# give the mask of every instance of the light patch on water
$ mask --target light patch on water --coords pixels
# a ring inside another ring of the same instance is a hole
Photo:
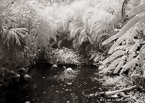
[[[77,75],[79,72],[79,70],[72,70],[75,72],[72,74],[68,74],[64,72],[66,71],[63,71],[59,76],[58,74],[58,79],[59,79],[65,82],[66,84],[71,85],[72,85],[72,84],[77,76]]]

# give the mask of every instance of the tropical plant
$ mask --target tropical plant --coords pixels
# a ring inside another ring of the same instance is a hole
[[[103,61],[102,62],[102,66],[100,66],[101,71],[102,69],[101,73],[105,73],[105,74],[109,72],[113,72],[114,74],[118,73],[122,73],[128,71],[129,71],[131,75],[135,69],[142,68],[142,71],[144,71],[143,67],[144,63],[144,38],[145,16],[144,12],[145,10],[143,5],[145,4],[144,0],[142,0],[139,5],[136,6],[127,12],[124,17],[126,17],[128,20],[124,25],[119,31],[118,33],[105,40],[102,44],[105,45],[109,43],[115,41],[108,52],[108,53],[110,56]],[[142,75],[141,73],[140,75]]]

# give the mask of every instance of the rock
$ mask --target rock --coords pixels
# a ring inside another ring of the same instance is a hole
[[[30,103],[30,101],[26,101],[25,103]]]
[[[27,74],[24,75],[24,80],[29,81],[31,78],[31,76]]]
[[[70,103],[70,101],[67,101],[67,103]]]
[[[57,68],[58,67],[57,64],[53,64],[52,67],[53,68]]]

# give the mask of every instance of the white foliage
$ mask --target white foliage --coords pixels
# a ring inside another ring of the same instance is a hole
[[[109,62],[113,62],[111,61],[113,60],[120,56],[125,55],[126,51],[120,50],[119,50],[115,52],[103,61],[102,64],[105,65]]]
[[[119,73],[122,73],[128,69],[133,70],[136,66],[137,63],[140,66],[141,63],[141,69],[143,65],[144,55],[142,52],[142,50],[144,47],[144,43],[142,39],[144,39],[144,32],[142,33],[143,29],[144,31],[145,24],[144,22],[145,14],[143,6],[145,4],[141,4],[139,5],[139,3],[134,5],[132,4],[134,3],[129,1],[129,3],[130,5],[127,5],[129,8],[126,9],[130,10],[127,15],[130,17],[135,16],[132,18],[128,18],[130,19],[122,28],[118,33],[112,36],[106,40],[102,43],[104,45],[109,43],[113,41],[115,41],[111,48],[110,49],[108,53],[108,54],[112,54],[109,57],[104,60],[101,67],[103,66],[103,68],[104,68],[102,72],[104,73],[109,72],[113,69],[115,71],[112,73],[118,73],[118,71],[122,68],[121,72]],[[126,51],[126,53],[124,56],[120,56],[124,54],[122,54],[117,51],[122,50]],[[121,59],[123,60],[119,62],[121,63],[118,63],[119,59]],[[131,8],[135,7],[136,5],[137,7],[131,10]],[[134,0],[132,1],[136,2],[138,1]],[[116,59],[116,61],[117,63],[114,62]],[[114,63],[114,67],[112,64],[113,63]],[[114,60],[113,62],[112,63],[112,59],[113,60]],[[143,45],[143,46],[141,45],[142,43]],[[111,64],[108,63],[111,62]],[[138,4],[139,6],[137,6]],[[132,7],[130,7],[131,5]],[[115,53],[115,57],[114,55]],[[122,59],[123,58],[125,59]]]
[[[119,72],[119,71],[123,65],[125,61],[123,60],[121,61],[120,62],[115,69],[113,73],[115,74]]]
[[[129,61],[124,65],[122,71],[121,69],[121,74],[124,70],[125,71],[129,69],[133,69],[131,68],[135,67],[136,64],[139,64],[139,60],[137,56],[136,58],[134,58],[130,61]]]
[[[135,51],[136,51],[136,50],[140,45],[139,41],[135,41],[137,42],[130,48],[129,53],[131,53]]]
[[[66,32],[70,32],[70,35],[68,34],[70,36],[73,38],[80,33],[80,29],[85,29],[87,33],[91,34],[94,40],[97,37],[98,33],[103,32],[103,31],[113,29],[113,27],[120,19],[121,21],[121,4],[123,0],[119,1],[120,0],[112,0],[111,2],[108,0],[78,0],[77,2],[77,0],[69,4],[61,4],[55,3],[52,5],[43,5],[42,3],[38,3],[38,1],[34,0],[32,1],[34,2],[30,1],[29,4],[35,11],[37,15],[42,17],[48,24],[49,29],[57,31]],[[54,33],[55,32],[50,33],[53,35]]]
[[[118,58],[114,60],[107,68],[103,68],[103,69],[100,73],[106,74],[107,73],[111,71],[109,70],[114,70],[118,64],[122,61],[123,61],[123,58]]]

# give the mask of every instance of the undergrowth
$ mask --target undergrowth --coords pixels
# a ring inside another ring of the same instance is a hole
[[[40,51],[37,55],[36,61],[39,60],[43,61],[44,59],[44,62],[47,62],[51,64],[70,64],[79,65],[84,62],[82,60],[79,53],[74,51],[75,50],[64,48],[61,49],[52,49]]]

